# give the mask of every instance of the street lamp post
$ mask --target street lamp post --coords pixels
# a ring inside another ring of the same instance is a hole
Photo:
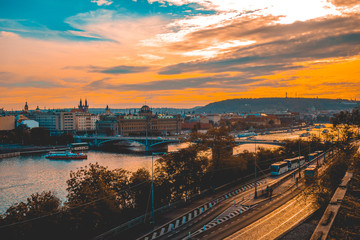
[[[300,159],[300,153],[301,155],[300,147],[300,143],[301,139],[299,138],[298,146],[299,150],[298,164],[299,176],[299,180],[301,177],[301,167],[300,164],[301,166]]]
[[[153,163],[154,155],[165,154],[167,153],[165,152],[153,152],[152,155],[152,177],[151,182],[152,180],[151,188],[152,192],[151,190],[152,202],[152,219],[151,223],[154,225],[155,224],[154,217],[154,183],[153,179],[154,174],[153,169]]]
[[[309,133],[308,137],[309,145],[309,150],[308,163],[308,167],[310,164],[310,159],[311,161],[310,157],[311,159],[310,153],[311,155],[311,146],[310,137],[310,133],[308,132]]]
[[[321,130],[319,127],[319,145],[318,146],[320,145],[321,141],[320,134]],[[317,167],[319,164],[318,160],[319,162],[319,156],[317,156]],[[319,147],[317,148],[319,151]],[[318,153],[320,156],[319,152]]]
[[[257,173],[256,164],[257,156],[256,158],[257,153],[256,148],[256,141],[255,143],[255,191],[254,196],[256,200],[257,196]]]

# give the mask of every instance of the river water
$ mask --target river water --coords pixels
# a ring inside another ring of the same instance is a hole
[[[151,170],[151,164],[152,156],[113,153],[94,151],[88,151],[88,160],[76,161],[63,161],[46,159],[44,155],[40,155],[24,156],[4,159],[0,160],[0,213],[3,213],[10,206],[15,203],[26,200],[33,193],[52,190],[62,201],[66,200],[67,191],[66,190],[67,185],[66,181],[69,177],[70,171],[74,171],[89,164],[98,162],[101,165],[106,166],[110,169],[121,168],[133,172],[142,167]],[[294,139],[299,137],[300,132],[294,133],[287,133],[258,136],[257,139],[267,139],[279,140],[287,138]],[[244,149],[253,152],[255,148],[254,144],[246,144],[234,148],[234,154],[241,153]],[[169,145],[169,151],[175,151],[186,146],[186,144]],[[274,148],[277,146],[263,145],[257,144],[257,147]]]

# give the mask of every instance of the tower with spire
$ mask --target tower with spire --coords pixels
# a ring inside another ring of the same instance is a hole
[[[111,112],[107,104],[105,111],[106,114],[109,115],[111,114]]]
[[[83,110],[82,99],[80,99],[80,104],[79,102],[78,108],[79,110]]]
[[[27,100],[24,107],[24,111],[22,112],[27,113],[28,113],[29,110]]]
[[[85,99],[84,112],[88,113],[88,109],[89,107],[87,101],[87,99]]]

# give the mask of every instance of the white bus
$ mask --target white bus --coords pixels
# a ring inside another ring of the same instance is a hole
[[[289,171],[294,169],[298,167],[298,158],[292,158],[290,159],[285,159],[284,161],[288,163],[288,169]]]
[[[303,166],[305,163],[305,157],[303,156],[299,156],[301,157],[297,157],[295,158],[299,160],[298,163],[299,164],[301,165],[299,166],[300,165],[296,166],[299,167]]]
[[[270,166],[271,172],[271,176],[277,176],[282,174],[288,171],[288,162],[282,161],[280,162],[275,163]]]

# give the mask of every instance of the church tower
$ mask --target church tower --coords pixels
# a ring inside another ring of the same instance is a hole
[[[85,99],[84,112],[88,113],[88,109],[89,107],[87,101],[87,99]]]
[[[24,107],[24,111],[22,112],[27,113],[28,113],[29,109],[28,108],[27,100]]]
[[[111,112],[107,104],[105,111],[106,114],[109,115],[111,114]]]
[[[80,99],[80,102],[78,106],[79,110],[83,110],[82,99]]]

